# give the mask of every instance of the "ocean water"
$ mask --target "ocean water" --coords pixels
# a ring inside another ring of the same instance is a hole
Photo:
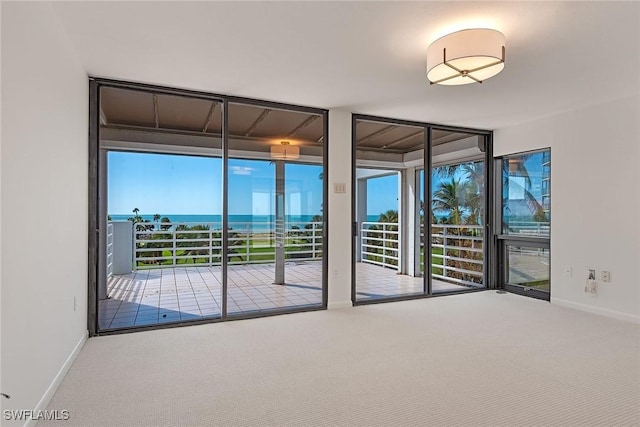
[[[275,228],[273,215],[229,215],[229,226],[234,230],[249,230],[252,232],[260,232],[271,231]],[[161,215],[161,218],[168,217],[172,224],[176,224],[189,223],[190,225],[201,224],[205,224],[209,225],[214,229],[222,227],[222,219],[221,215],[209,215],[199,214],[193,215],[171,214]],[[313,215],[287,215],[286,220],[287,229],[296,226],[303,229],[306,224],[312,222]],[[111,221],[125,221],[134,216],[133,214],[110,214]],[[148,220],[151,223],[156,223],[153,219],[153,215],[140,215],[144,220]]]
[[[229,215],[229,225],[234,230],[248,230],[251,232],[262,232],[273,231],[275,227],[273,215]],[[199,214],[193,215],[170,214],[166,215],[161,215],[161,218],[166,217],[170,219],[172,224],[190,223],[190,225],[201,224],[205,224],[209,225],[214,229],[221,228],[222,224],[221,215],[209,215]],[[307,224],[312,222],[313,215],[288,215],[286,218],[286,227],[289,229],[295,226],[302,228]],[[110,214],[111,221],[125,221],[132,217],[134,214]],[[378,221],[379,215],[367,215],[367,221],[374,222]],[[153,215],[140,215],[144,220],[148,220],[151,223],[156,223],[153,219]]]

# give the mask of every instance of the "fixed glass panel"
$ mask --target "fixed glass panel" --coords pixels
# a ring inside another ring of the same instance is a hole
[[[126,328],[220,317],[222,304],[221,268],[222,198],[221,105],[216,101],[116,88],[102,87],[100,96],[101,106],[100,145],[101,164],[100,197],[106,203],[100,215],[105,232],[101,246],[104,250],[99,269],[100,277],[98,289],[98,326],[100,330]]]
[[[550,253],[548,248],[531,247],[526,245],[506,244],[505,257],[505,283],[509,285],[518,285],[527,288],[547,292],[550,290]]]
[[[502,183],[502,234],[533,237],[550,238],[550,150],[527,153],[507,157],[503,160]]]
[[[550,291],[549,261],[551,204],[550,183],[551,166],[550,149],[539,151],[515,154],[504,158],[497,164],[502,164],[501,178],[502,190],[501,198],[502,202],[501,216],[502,222],[500,241],[502,256],[501,286],[510,291],[542,299],[549,300]]]
[[[397,270],[399,265],[399,253],[398,194],[398,173],[379,170],[365,170],[359,169],[360,175],[368,175],[366,179],[366,192],[377,196],[367,198],[366,209],[366,221],[360,222],[360,247],[361,261],[367,263]],[[375,176],[379,172],[383,176]]]
[[[432,293],[463,291],[473,288],[485,287],[484,272],[485,238],[484,234],[485,214],[485,183],[484,137],[470,134],[433,130],[432,139],[431,199],[431,222],[430,226]]]
[[[323,266],[322,260],[323,230],[323,121],[321,115],[232,103],[229,107],[228,215],[227,314],[231,316],[247,315],[295,308],[322,306]]]
[[[310,261],[317,261],[322,258],[323,236],[323,210],[322,187],[323,171],[322,165],[285,163],[285,217],[287,221],[286,249],[285,256],[287,260]],[[308,278],[310,283],[321,286],[320,276],[314,275]]]
[[[420,270],[420,238],[419,171],[424,162],[424,128],[365,120],[357,120],[355,124],[355,183],[354,264],[355,274],[354,293],[356,302],[377,299],[419,294],[424,293],[424,283]]]

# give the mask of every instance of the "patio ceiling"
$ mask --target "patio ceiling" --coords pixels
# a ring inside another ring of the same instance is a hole
[[[198,134],[202,136],[220,136],[222,131],[222,121],[221,106],[219,102],[202,99],[108,87],[102,89],[100,98],[102,126],[113,128],[168,131],[187,134]],[[236,140],[293,140],[302,145],[321,145],[323,128],[321,115],[229,103],[229,135]]]
[[[153,130],[185,134],[220,137],[222,130],[222,113],[220,102],[203,99],[117,88],[104,87],[100,95],[102,126],[114,129],[145,130]],[[229,103],[229,134],[233,140],[256,141],[269,141],[292,140],[298,145],[307,146],[322,146],[322,120],[321,115],[260,107],[252,105]],[[361,150],[405,153],[421,149],[424,142],[424,130],[419,127],[392,124],[361,120],[356,123],[356,147]],[[433,146],[467,137],[468,135],[439,130],[433,130]]]
[[[221,106],[219,102],[203,99],[117,88],[106,87],[101,90],[101,126],[118,129],[170,131],[176,133],[217,137],[221,136],[222,122]],[[304,146],[322,146],[323,123],[320,115],[253,106],[243,104],[229,103],[229,133],[232,139],[248,141],[268,141],[293,140],[296,144]],[[368,121],[357,121],[356,146],[360,150],[383,151],[398,153],[405,153],[421,149],[424,141],[424,133],[423,128]],[[433,146],[466,137],[468,135],[438,130],[433,131]]]

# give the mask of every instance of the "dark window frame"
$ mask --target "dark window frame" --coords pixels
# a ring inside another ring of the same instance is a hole
[[[191,325],[221,322],[327,309],[328,299],[328,208],[329,204],[328,189],[329,166],[328,161],[329,133],[328,125],[329,115],[326,109],[207,92],[183,89],[90,76],[88,80],[89,86],[88,173],[88,301],[87,326],[90,336],[107,335]],[[100,219],[102,207],[99,200],[101,171],[100,152],[100,91],[101,87],[110,87],[194,98],[220,102],[222,106],[223,197],[222,208],[223,231],[222,264],[222,300],[221,315],[216,317],[141,326],[133,326],[115,329],[100,330],[98,322],[98,303],[97,288],[101,266],[102,252],[100,243],[107,231],[101,232]],[[227,315],[227,261],[228,187],[228,143],[229,139],[228,124],[228,103],[235,103],[319,115],[323,120],[323,208],[322,281],[322,304],[311,307],[291,307],[255,313]]]
[[[545,249],[549,249],[549,272],[551,272],[552,263],[551,252],[551,224],[552,218],[549,218],[549,237],[521,236],[503,233],[503,218],[502,214],[503,204],[503,178],[502,174],[504,160],[529,154],[548,153],[551,163],[551,147],[542,148],[503,155],[495,158],[494,165],[496,171],[494,186],[496,195],[494,204],[495,240],[496,262],[493,269],[497,282],[497,288],[512,293],[550,302],[552,281],[549,273],[549,291],[543,291],[523,285],[508,284],[506,280],[508,274],[507,246],[525,246]],[[551,196],[551,187],[552,173],[550,167],[549,171],[548,190]],[[549,196],[549,212],[552,208],[552,202]]]
[[[484,137],[485,145],[485,180],[485,216],[484,243],[485,251],[484,262],[485,288],[433,293],[431,274],[426,274],[427,270],[426,265],[423,277],[423,294],[410,294],[363,300],[357,300],[356,289],[355,235],[357,231],[356,222],[356,208],[355,191],[352,192],[351,211],[352,232],[351,247],[351,301],[354,306],[419,299],[484,291],[490,289],[495,289],[497,281],[494,269],[490,267],[497,263],[495,242],[491,240],[494,233],[494,223],[489,219],[493,218],[494,202],[493,176],[494,172],[493,151],[493,131],[480,129],[461,127],[399,119],[354,113],[352,117],[352,135],[351,139],[352,159],[352,189],[356,184],[356,162],[357,158],[356,137],[356,121],[364,121],[424,128],[424,154],[422,167],[424,171],[423,199],[429,211],[424,213],[423,224],[424,229],[423,244],[425,249],[424,260],[431,259],[431,247],[428,230],[430,224],[432,199],[431,194],[431,173],[425,173],[432,169],[432,131],[437,130],[461,133]]]

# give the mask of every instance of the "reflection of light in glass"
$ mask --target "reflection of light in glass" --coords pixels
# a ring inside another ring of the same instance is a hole
[[[262,215],[271,215],[271,193],[263,193],[253,192],[252,195],[252,214],[257,216]]]
[[[509,200],[523,200],[525,197],[525,177],[517,177],[509,176],[508,192],[509,190],[508,196]]]
[[[292,193],[287,201],[288,203],[287,209],[289,215],[302,215],[302,204],[301,193]]]
[[[231,169],[233,174],[238,175],[250,175],[253,169],[254,168],[248,167],[232,166]]]

